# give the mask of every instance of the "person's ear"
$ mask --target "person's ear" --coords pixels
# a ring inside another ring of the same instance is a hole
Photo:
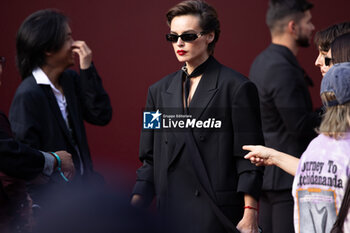
[[[215,32],[211,32],[207,34],[207,44],[210,44],[212,41],[213,43],[213,41],[215,37]]]
[[[287,29],[288,33],[292,35],[296,35],[297,34],[297,30],[298,26],[294,20],[290,20],[292,21],[289,21],[287,25]]]

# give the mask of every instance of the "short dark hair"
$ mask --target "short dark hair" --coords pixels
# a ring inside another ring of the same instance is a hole
[[[196,0],[192,0],[188,1],[184,1],[176,5],[169,10],[166,15],[168,25],[170,26],[171,22],[175,16],[190,15],[198,15],[200,18],[200,27],[203,29],[204,33],[214,32],[215,34],[214,40],[208,45],[208,50],[211,55],[214,51],[215,45],[219,38],[220,32],[220,23],[218,19],[218,15],[215,9],[204,1]]]
[[[335,38],[346,33],[350,32],[350,22],[342,22],[344,23],[339,23],[331,26],[316,33],[314,39],[315,44],[317,48],[323,51],[327,52],[330,48],[331,43],[333,42]]]
[[[346,33],[336,38],[332,43],[330,48],[331,50],[333,64],[345,62],[350,62],[350,33]]]
[[[286,24],[283,24],[283,20],[288,19],[293,20],[297,22],[304,16],[304,12],[313,8],[313,4],[305,0],[270,0],[269,5],[266,16],[266,22],[271,32],[275,32],[280,33],[282,32],[282,27]]]
[[[68,22],[68,18],[59,11],[55,9],[44,9],[36,12],[27,17],[22,24],[17,32],[16,45],[17,54],[16,55],[16,61],[22,80],[29,76],[34,68],[45,64],[46,57],[45,52],[55,52],[59,50],[63,47],[66,37],[66,33]]]

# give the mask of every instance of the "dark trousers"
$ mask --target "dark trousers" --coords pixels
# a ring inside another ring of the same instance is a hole
[[[294,203],[293,198],[291,194],[291,190],[284,191],[263,191],[260,200],[259,205],[260,203],[259,212],[259,225],[263,230],[264,233],[294,233],[293,215],[293,211]]]

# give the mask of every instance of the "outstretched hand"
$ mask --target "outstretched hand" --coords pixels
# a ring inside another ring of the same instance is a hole
[[[242,149],[250,151],[247,155],[244,156],[245,159],[249,159],[251,162],[257,166],[268,166],[275,165],[273,160],[272,156],[276,151],[273,149],[267,147],[261,146],[246,145],[242,147],[244,148]]]

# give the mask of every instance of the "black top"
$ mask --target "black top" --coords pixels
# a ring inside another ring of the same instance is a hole
[[[315,129],[320,124],[321,118],[317,113],[313,111],[311,98],[308,89],[306,77],[305,73],[298,63],[296,57],[287,47],[275,44],[271,44],[268,48],[258,55],[251,66],[249,78],[256,84],[259,92],[261,112],[262,125],[265,141],[265,145],[292,155],[299,158],[305,150],[310,141],[316,136]],[[263,190],[281,190],[292,188],[293,177],[275,166],[265,168]]]

